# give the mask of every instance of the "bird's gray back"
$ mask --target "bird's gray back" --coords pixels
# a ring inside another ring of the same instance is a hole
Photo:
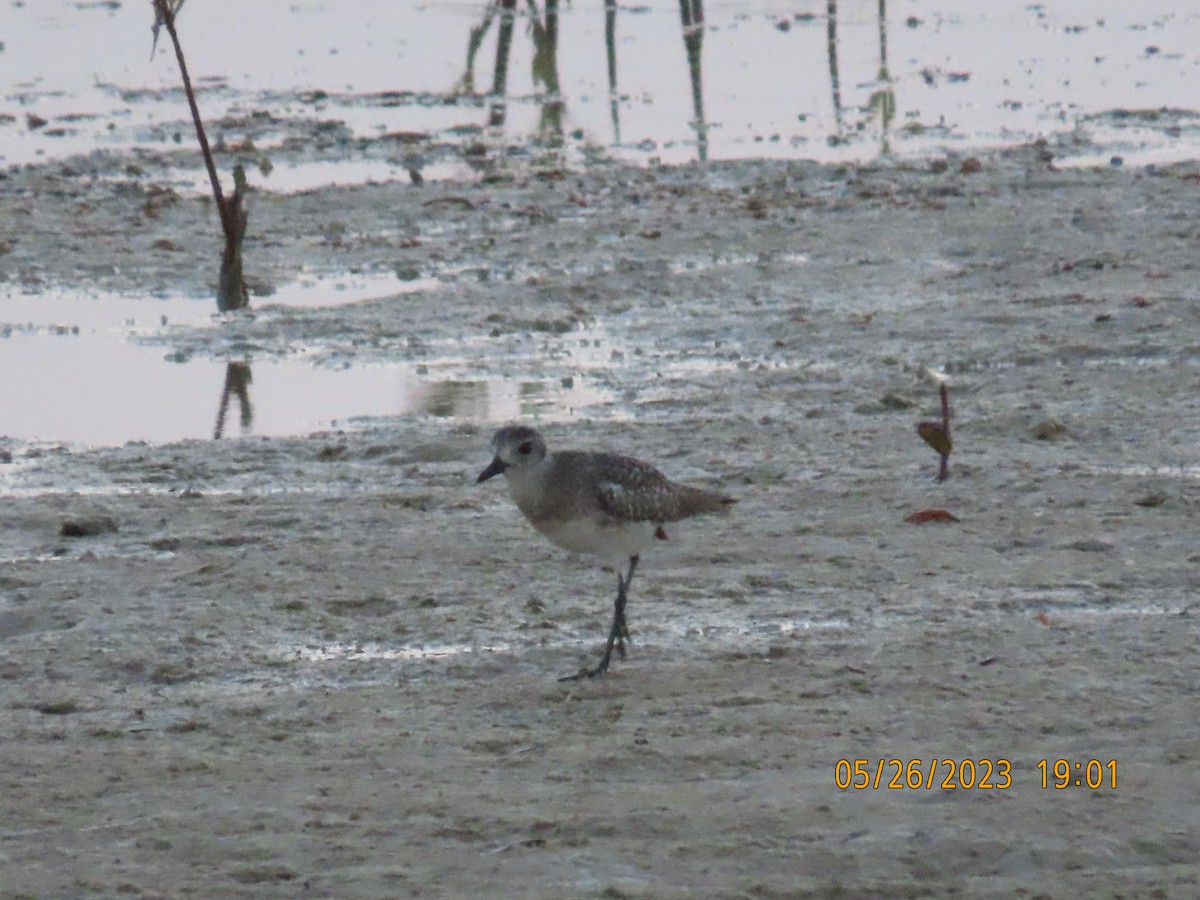
[[[554,454],[552,478],[561,479],[560,483],[569,483],[572,503],[578,510],[607,516],[618,522],[673,522],[706,512],[720,511],[726,504],[724,498],[711,493],[672,482],[655,467],[634,458],[615,454],[579,451],[564,451]]]

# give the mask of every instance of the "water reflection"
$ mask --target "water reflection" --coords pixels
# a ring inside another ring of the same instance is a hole
[[[461,419],[467,421],[499,421],[532,416],[551,419],[611,401],[607,392],[581,377],[569,378],[556,385],[546,381],[521,381],[498,378],[470,379],[412,377],[404,371],[406,367],[393,365],[334,370],[317,369],[303,364],[259,363],[266,377],[257,405],[249,395],[254,382],[250,360],[227,361],[213,435],[215,441],[231,436],[230,409],[236,400],[238,436],[280,433],[278,422],[296,422],[293,432],[318,427],[344,427],[352,418],[398,415]],[[355,395],[354,406],[335,399],[340,392]],[[287,391],[288,383],[309,385],[308,391]],[[330,416],[327,410],[336,404],[346,413],[341,417]],[[202,368],[196,374],[207,375],[209,368]],[[336,390],[342,381],[346,391]]]
[[[709,87],[700,119],[678,68],[690,64],[676,43],[682,22],[701,20],[695,5],[596,0],[556,5],[517,0],[462,3],[299,3],[281,11],[281,40],[263,43],[252,29],[228,31],[224,26],[243,6],[232,0],[208,0],[209,15],[188,21],[215,77],[204,86],[204,111],[252,141],[278,165],[379,160],[395,131],[428,136],[437,163],[464,146],[473,147],[491,115],[522,142],[540,131],[541,104],[548,104],[548,134],[556,134],[558,111],[569,152],[588,152],[587,140],[606,144],[626,160],[682,163],[698,157],[696,122],[702,122],[708,158],[815,158],[825,161],[864,160],[885,152],[926,153],[1020,143],[1040,136],[1083,134],[1058,148],[1066,163],[1106,164],[1115,151],[1136,165],[1194,158],[1199,143],[1193,81],[1200,38],[1200,14],[1194,1],[1155,0],[1142,5],[1110,0],[1079,4],[956,4],[952,15],[933,0],[912,0],[905,4],[819,2],[795,5],[719,0],[704,2],[703,52],[692,54]],[[20,41],[8,41],[0,74],[0,93],[48,125],[33,130],[10,123],[0,147],[2,165],[61,160],[101,148],[119,153],[169,146],[180,111],[175,67],[123,64],[145,58],[145,13],[140,4],[42,0],[5,6]],[[339,124],[338,141],[314,148],[310,102]],[[473,73],[476,62],[495,55],[495,81]],[[524,77],[532,53],[539,56],[537,84]],[[396,162],[383,178],[406,177],[399,156]],[[378,38],[379,34],[401,35],[402,48]],[[446,177],[472,177],[467,162]],[[504,10],[505,47],[495,47]],[[158,154],[168,166],[181,155]],[[560,89],[546,84],[552,69]],[[465,74],[461,39],[467,37]]]
[[[559,0],[545,0],[543,13],[535,0],[528,0],[529,33],[533,47],[531,73],[538,113],[537,143],[546,148],[563,147],[565,102],[559,75]],[[474,63],[494,20],[499,22],[487,119],[488,127],[497,131],[507,124],[509,104],[508,80],[517,12],[516,0],[492,0],[486,4],[480,22],[469,29],[465,70],[459,82],[459,92],[472,94],[475,88]],[[706,23],[703,0],[679,0],[680,22],[687,64],[693,115],[688,125],[695,135],[696,159],[703,163],[709,156],[709,129],[704,102],[703,49]],[[888,64],[887,0],[879,0],[876,8],[879,64],[874,76],[877,85],[862,112],[878,121],[881,154],[890,154],[890,131],[896,108],[895,92]],[[839,0],[826,0],[826,47],[834,131],[825,137],[829,147],[845,145],[867,124],[861,121],[853,129],[846,127],[847,111],[843,98],[839,48]],[[621,147],[621,108],[623,99],[618,90],[617,26],[618,5],[616,0],[604,0],[604,36],[612,146]]]
[[[559,12],[557,0],[545,0],[544,17],[539,12],[536,2],[529,0],[530,34],[534,51],[531,66],[533,86],[543,88],[536,98],[539,109],[538,143],[551,148],[561,147],[563,142],[563,114],[565,106],[562,95],[558,69]],[[474,93],[474,63],[483,40],[493,21],[499,20],[492,86],[488,99],[488,127],[498,129],[506,124],[508,105],[508,76],[516,14],[516,0],[494,0],[486,4],[481,23],[470,28],[465,73],[460,82],[463,92]]]
[[[835,133],[827,138],[828,144],[837,145],[845,143],[843,106],[842,102],[840,72],[838,61],[837,16],[837,0],[827,0],[827,57],[830,76],[835,129]]]
[[[880,125],[880,151],[882,156],[889,156],[891,151],[889,135],[896,108],[895,92],[888,65],[887,19],[886,10],[886,0],[878,0],[879,57],[880,61],[877,79],[879,87],[871,94],[870,107],[879,117]]]
[[[877,117],[879,121],[880,154],[885,157],[891,154],[890,131],[896,108],[895,92],[888,65],[887,20],[886,0],[878,0],[877,15],[879,62],[875,82],[878,86],[871,94],[864,112],[867,118]],[[827,0],[826,16],[827,20],[826,43],[835,131],[825,139],[830,146],[840,146],[848,143],[853,135],[848,133],[845,123],[845,109],[842,97],[842,82],[839,62],[838,13],[839,9],[837,0]],[[866,126],[864,121],[856,130]]]
[[[404,393],[404,398],[396,412],[403,414],[421,414],[439,417],[456,417],[474,420],[488,420],[494,416],[495,399],[490,394],[488,381],[445,380],[431,383],[419,383]],[[242,437],[253,433],[254,410],[249,393],[252,380],[251,365],[246,361],[231,361],[226,364],[225,376],[213,435],[214,441],[225,437],[228,412],[232,398],[236,398],[238,404],[240,433]],[[520,383],[519,390],[522,398],[536,398],[543,394],[544,388],[540,382]],[[533,410],[522,408],[522,414]]]
[[[610,365],[610,337],[599,328],[548,337],[531,358],[514,360],[514,377],[482,377],[477,355],[454,341],[420,360],[354,365],[346,358],[321,367],[305,357],[216,359],[206,354],[199,336],[194,347],[169,350],[145,340],[169,325],[185,325],[202,335],[214,321],[207,300],[107,294],[81,295],[59,290],[17,295],[0,291],[0,385],[37,385],[37,390],[0,390],[0,429],[15,440],[110,445],[137,439],[158,442],[211,437],[290,435],[343,426],[360,417],[424,415],[496,422],[534,415],[555,421],[614,402],[605,373]],[[290,306],[329,305],[395,291],[394,273],[323,279],[307,274],[272,298]],[[214,423],[212,398],[219,393]]]
[[[507,83],[508,65],[515,19],[515,0],[499,0],[500,14],[500,22],[491,95],[491,107],[488,121],[490,127],[498,127],[504,124],[507,111]]]
[[[896,112],[895,88],[888,62],[887,1],[878,0],[875,11],[879,63],[868,83],[873,89],[864,105],[848,108],[844,101],[839,0],[825,0],[825,47],[834,127],[824,140],[829,147],[845,146],[867,129],[871,120],[877,121],[880,153],[885,156],[891,154],[891,131]],[[527,0],[528,31],[533,49],[531,71],[538,111],[537,144],[554,150],[563,146],[565,102],[559,75],[559,0],[545,0],[542,11],[535,0]],[[509,108],[508,79],[517,11],[516,0],[492,0],[486,4],[480,22],[469,30],[465,73],[459,81],[459,92],[474,93],[474,63],[493,21],[499,20],[491,91],[488,95],[487,125],[495,131],[507,125]],[[703,52],[706,23],[703,0],[679,0],[680,21],[690,84],[692,118],[686,123],[695,136],[695,158],[702,163],[709,158],[709,129],[704,96]],[[604,0],[604,37],[612,147],[622,147],[621,110],[630,98],[622,96],[618,88],[617,21],[619,7],[616,0]],[[789,21],[779,26],[780,30],[791,30]],[[853,113],[858,112],[858,120],[847,124]]]
[[[162,348],[68,332],[51,335],[13,331],[0,354],[0,384],[37,384],[38,391],[0,390],[0,421],[5,437],[16,441],[61,442],[92,446],[119,445],[134,439],[159,443],[191,439],[297,435],[322,430],[351,427],[359,420],[398,416],[433,416],[475,422],[498,422],[534,416],[546,421],[559,421],[614,403],[611,389],[581,374],[571,379],[455,378],[459,364],[451,359],[439,375],[419,374],[411,364],[396,363],[337,368],[316,366],[304,359],[271,359],[223,361],[164,352]],[[426,359],[425,365],[441,369],[435,361]]]
[[[544,0],[544,14],[540,12],[536,0],[528,0],[529,32],[533,48],[531,71],[539,117],[536,140],[541,146],[555,149],[563,147],[565,102],[559,75],[559,0]],[[485,36],[495,20],[499,20],[492,84],[488,99],[488,128],[499,129],[506,125],[508,109],[508,77],[516,15],[516,0],[491,0],[485,6],[481,22],[469,29],[465,70],[459,82],[459,92],[473,94],[475,86],[474,66]],[[708,131],[704,110],[702,64],[702,49],[705,23],[702,0],[680,0],[680,16],[691,87],[693,118],[689,123],[696,136],[698,160],[705,161],[708,155]],[[616,23],[618,8],[616,0],[604,0],[605,21],[604,34],[613,147],[621,144],[620,111],[621,100],[617,85]]]
[[[248,362],[231,362],[227,363],[224,385],[218,411],[214,433],[214,440],[220,440],[224,435],[226,416],[231,397],[237,396],[240,412],[239,419],[242,435],[250,434],[253,418],[253,409],[249,395],[249,386],[252,380],[251,370]]]
[[[704,29],[704,17],[702,0],[680,0],[681,21],[690,77],[694,116],[692,124],[696,134],[698,161],[706,162],[708,146],[707,127],[704,112],[701,54]]]
[[[616,26],[617,4],[616,0],[605,0],[605,40],[610,110],[614,145],[620,146],[619,96],[617,90]]]
[[[535,50],[532,66],[532,72],[535,85],[541,84],[545,91],[541,100],[538,139],[545,147],[557,148],[563,145],[563,120],[564,104],[559,83],[557,50],[559,29],[558,0],[545,0],[545,20],[539,19],[535,2],[530,1],[532,37]]]
[[[450,417],[457,416],[475,419],[484,419],[488,417],[489,403],[487,385],[485,381],[444,381],[429,385],[416,399],[416,410],[437,417]]]

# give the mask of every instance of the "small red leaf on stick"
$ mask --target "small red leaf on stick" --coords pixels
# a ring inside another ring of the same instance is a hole
[[[952,440],[939,423],[931,421],[923,421],[917,424],[917,432],[929,446],[941,455],[948,455],[952,452],[953,446]]]

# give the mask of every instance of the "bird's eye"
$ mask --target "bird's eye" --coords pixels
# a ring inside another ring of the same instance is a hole
[[[529,455],[532,450],[532,441],[525,441],[518,446],[518,453],[522,455]]]

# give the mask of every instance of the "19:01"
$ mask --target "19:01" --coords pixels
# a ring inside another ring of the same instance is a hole
[[[1086,786],[1094,791],[1106,786],[1114,790],[1117,786],[1117,760],[1102,761],[1097,759],[1090,759],[1080,762],[1060,758],[1055,760],[1041,760],[1037,762],[1037,768],[1041,774],[1041,787],[1059,789]]]

